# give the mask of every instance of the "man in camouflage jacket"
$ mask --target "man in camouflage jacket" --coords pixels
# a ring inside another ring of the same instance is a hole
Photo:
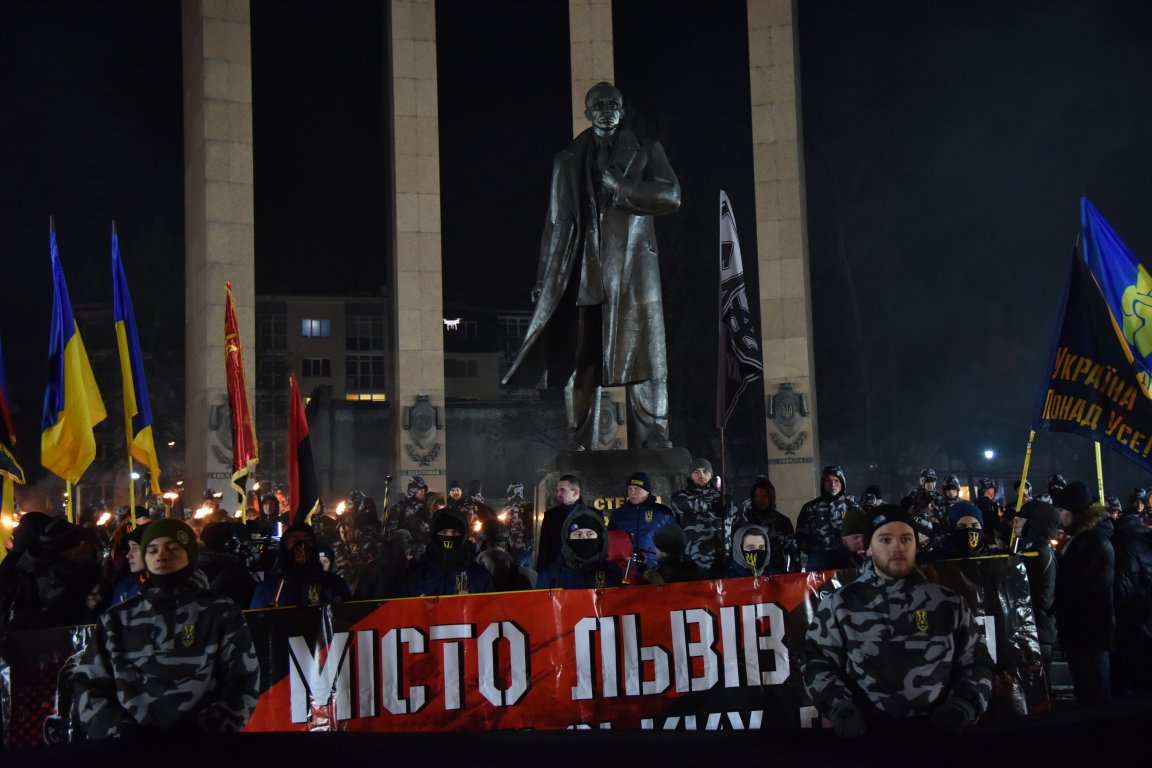
[[[806,503],[800,510],[795,527],[795,536],[800,549],[806,557],[805,570],[814,571],[844,568],[849,565],[849,560],[841,545],[841,532],[843,517],[848,508],[858,506],[855,501],[845,493],[846,483],[845,476],[840,466],[830,465],[823,469],[821,477],[821,495]]]
[[[412,536],[416,549],[413,557],[421,557],[430,540],[430,523],[424,501],[428,490],[427,482],[420,476],[411,476],[406,491],[406,497],[393,504],[386,512],[383,530],[385,539],[398,529],[407,530]]]
[[[727,506],[716,484],[711,463],[705,458],[695,458],[692,464],[692,470],[684,488],[672,494],[671,505],[678,521],[685,533],[688,542],[683,555],[692,561],[714,579],[722,572],[727,563],[725,543],[727,516]]]
[[[208,733],[242,730],[254,708],[258,697],[259,668],[253,643],[239,607],[232,600],[208,590],[206,576],[193,565],[198,547],[191,527],[173,518],[165,518],[148,524],[141,542],[149,578],[141,593],[103,613],[75,671],[74,684],[83,731],[89,739],[137,736],[153,731]]]
[[[862,736],[869,721],[928,716],[935,728],[958,734],[980,717],[991,696],[993,669],[985,640],[963,598],[946,588],[927,581],[915,565],[916,536],[909,513],[894,505],[880,505],[869,520],[871,563],[866,563],[858,577],[822,599],[808,630],[802,673],[805,687],[818,711],[831,720],[838,736]]]

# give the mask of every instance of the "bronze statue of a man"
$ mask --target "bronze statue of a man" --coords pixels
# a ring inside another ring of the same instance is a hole
[[[622,94],[610,83],[600,82],[586,93],[586,117],[593,123],[554,158],[550,201],[541,243],[537,283],[532,293],[536,308],[521,349],[503,383],[565,385],[565,403],[573,450],[597,448],[601,386],[627,386],[631,445],[650,449],[668,448],[667,362],[657,246],[652,216],[677,212],[680,205],[680,186],[659,142],[641,143],[632,132],[619,126],[624,113]]]

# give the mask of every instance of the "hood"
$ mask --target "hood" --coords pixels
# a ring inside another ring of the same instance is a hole
[[[842,468],[838,466],[833,466],[827,467],[822,471],[820,481],[820,495],[825,498],[833,499],[837,499],[843,496],[847,488],[846,478]],[[833,495],[827,494],[823,487],[823,480],[829,476],[834,476],[838,477],[841,483],[841,488],[840,493]]]
[[[1022,538],[1027,544],[1035,546],[1044,544],[1055,538],[1059,525],[1059,518],[1056,509],[1051,503],[1037,499],[1034,499],[1022,509],[1022,515],[1027,521]]]
[[[577,569],[598,563],[607,557],[609,542],[607,529],[602,515],[587,507],[582,506],[577,508],[567,516],[561,528],[562,536],[561,554],[566,564],[573,568]],[[570,546],[569,534],[573,527],[588,528],[597,532],[597,539],[599,546],[595,554],[589,557],[581,557]]]
[[[749,502],[751,502],[757,488],[766,488],[769,493],[771,501],[768,509],[775,510],[777,497],[774,485],[766,476],[761,475],[756,478],[750,487],[748,495]]]
[[[734,530],[731,541],[730,554],[731,561],[738,566],[743,568],[747,568],[740,553],[742,549],[740,545],[745,535],[752,533],[762,535],[766,540],[765,569],[771,557],[771,539],[767,531],[763,526],[755,524],[748,524],[739,527]]]

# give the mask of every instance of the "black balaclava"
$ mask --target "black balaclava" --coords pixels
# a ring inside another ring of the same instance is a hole
[[[467,525],[458,515],[445,508],[438,512],[432,523],[431,540],[426,549],[426,555],[443,570],[451,570],[463,564],[468,558],[464,535]],[[455,535],[444,535],[447,530],[457,531]]]
[[[279,564],[283,573],[295,575],[321,570],[317,550],[315,534],[311,526],[305,523],[296,523],[287,527],[283,532],[281,540],[279,556]],[[289,541],[292,533],[301,531],[307,533],[307,539],[295,542],[289,548]]]
[[[569,568],[584,572],[597,565],[606,558],[608,549],[607,531],[602,517],[595,513],[582,510],[570,514],[563,524],[561,554]],[[568,537],[572,532],[580,529],[588,529],[597,532],[597,539],[587,539],[573,540]]]

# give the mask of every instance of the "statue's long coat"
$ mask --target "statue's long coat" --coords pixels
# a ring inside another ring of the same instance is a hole
[[[680,186],[659,142],[640,144],[632,131],[620,129],[610,162],[624,174],[613,200],[604,206],[597,222],[591,212],[597,209],[584,198],[597,194],[599,180],[590,184],[586,154],[595,145],[591,128],[581,134],[554,158],[549,208],[542,237],[538,279],[541,292],[522,347],[503,382],[531,386],[543,381],[546,386],[564,386],[572,371],[576,341],[576,297],[580,275],[572,274],[586,257],[585,238],[590,238],[593,252],[598,241],[603,287],[602,322],[603,366],[601,383],[606,386],[666,378],[667,370],[657,245],[652,216],[676,212],[680,205]]]

